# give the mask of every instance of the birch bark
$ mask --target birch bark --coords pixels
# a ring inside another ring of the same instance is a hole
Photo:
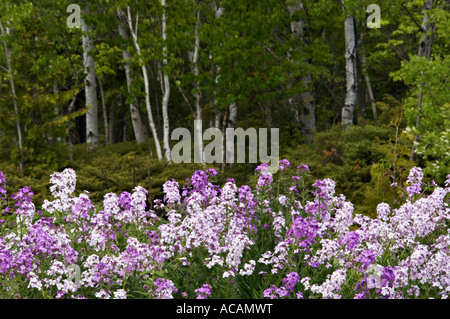
[[[145,64],[141,59],[143,78],[144,78],[145,98],[146,106],[148,115],[149,123],[152,134],[154,138],[155,144],[158,160],[162,160],[162,155],[160,143],[155,124],[153,118],[150,101],[150,96],[148,74],[147,69]],[[132,37],[133,43],[136,51],[140,58],[142,55],[141,50],[139,45],[137,41],[137,35],[133,28],[132,19],[131,14],[130,7],[127,7],[127,19],[130,33]]]
[[[83,48],[83,56],[84,70],[86,75],[85,80],[85,95],[86,105],[88,108],[86,115],[86,141],[89,149],[97,147],[99,143],[98,120],[97,88],[96,83],[95,61],[92,55],[90,54],[94,47],[92,39],[90,35],[92,28],[87,25],[83,17],[81,19],[82,38]],[[89,8],[83,10],[84,14],[88,13]]]
[[[200,11],[198,7],[195,12],[196,20],[194,34],[195,39],[194,42],[194,51],[192,56],[192,60],[193,72],[196,79],[195,83],[194,104],[195,102],[196,117],[195,117],[197,121],[202,121],[202,111],[201,98],[200,85],[198,81],[199,71],[198,62],[199,64],[199,52],[200,42],[199,33],[200,15]],[[197,137],[196,145],[197,147],[196,153],[199,154],[200,162],[205,165],[204,148],[202,127],[199,125],[194,128],[198,131],[193,135]]]
[[[144,124],[142,120],[140,112],[138,106],[138,102],[135,96],[132,96],[131,102],[129,103],[131,118],[133,129],[137,143],[140,144],[148,140],[148,134]],[[127,85],[127,90],[129,94],[133,94],[131,91],[131,84],[133,80],[130,61],[131,59],[131,54],[125,47],[122,51],[123,61]],[[125,41],[129,39],[129,34],[125,24],[127,20],[124,14],[121,10],[116,10],[116,15],[119,21],[119,34]]]
[[[345,56],[346,64],[345,68],[346,74],[346,92],[344,105],[342,109],[341,116],[341,124],[345,127],[353,123],[354,117],[354,112],[357,99],[357,85],[356,52],[356,34],[354,17],[352,15],[348,15],[345,19],[344,23],[345,39]]]
[[[170,132],[169,131],[169,124],[168,107],[170,95],[170,83],[168,74],[165,72],[163,72],[163,87],[164,87],[162,103],[163,127],[163,145],[166,159],[170,162],[171,160],[171,151],[169,141]],[[166,0],[161,0],[161,4],[163,8],[162,17],[162,39],[164,44],[163,49],[163,53],[164,57],[163,62],[163,66],[167,66],[167,50],[166,43],[167,37],[166,30],[167,26],[166,21]]]

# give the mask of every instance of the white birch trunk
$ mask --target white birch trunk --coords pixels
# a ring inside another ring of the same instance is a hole
[[[215,110],[214,127],[217,128],[221,129],[220,128],[220,124],[222,116],[222,114],[220,110],[216,107]]]
[[[229,107],[229,116],[228,127],[233,128],[235,128],[236,125],[238,112],[236,103],[231,103]]]
[[[169,141],[169,135],[170,137],[169,127],[168,106],[170,95],[170,84],[169,77],[167,73],[163,72],[163,85],[164,87],[162,103],[163,127],[163,145],[166,159],[170,162],[171,160],[171,151]],[[161,0],[161,4],[163,8],[162,19],[162,39],[164,44],[163,51],[164,57],[163,62],[163,66],[167,66],[167,49],[165,44],[167,36],[166,33],[166,18],[165,9],[166,5],[165,0]]]
[[[95,60],[90,54],[94,47],[92,39],[88,33],[92,30],[85,22],[83,18],[81,20],[83,50],[83,58],[84,70],[86,75],[85,80],[85,95],[86,105],[88,108],[86,115],[86,141],[89,149],[97,147],[99,143],[98,120],[97,88],[96,81]],[[88,9],[84,9],[84,13],[88,13]]]
[[[142,65],[142,71],[144,79],[145,97],[146,106],[148,115],[149,123],[152,134],[154,138],[156,149],[158,160],[162,160],[162,155],[160,143],[157,132],[152,113],[150,101],[150,96],[148,74],[147,69],[144,62]],[[141,51],[139,45],[137,41],[137,35],[133,29],[132,22],[130,7],[127,7],[127,17],[129,28],[130,34],[131,34],[134,46],[138,55],[141,57]]]
[[[192,60],[193,72],[196,79],[195,86],[194,100],[196,113],[196,120],[202,122],[202,114],[201,97],[200,86],[198,81],[199,71],[199,67],[198,67],[200,40],[198,31],[200,22],[200,11],[198,7],[195,13],[196,19],[194,34],[195,38],[194,43],[194,51],[192,56]],[[194,135],[197,139],[196,144],[197,148],[196,152],[199,154],[200,162],[205,165],[204,147],[203,138],[203,131],[201,126],[195,126],[196,131]]]
[[[24,159],[22,139],[22,132],[20,123],[19,112],[19,107],[18,103],[15,89],[15,85],[12,68],[11,67],[11,52],[6,43],[5,35],[10,33],[8,26],[5,33],[2,22],[0,20],[0,27],[2,34],[4,38],[3,42],[4,46],[5,55],[8,68],[9,77],[11,89],[11,91],[13,98],[13,102],[15,118],[15,123],[17,132],[18,140],[18,145],[20,154],[19,167],[21,173],[23,173],[24,165]]]
[[[217,101],[215,98],[213,102],[214,103],[215,111],[215,126],[216,128],[220,128],[223,115],[221,111],[217,106]],[[223,11],[221,8],[217,7],[215,0],[211,0],[211,7],[212,9],[215,13],[215,19],[221,18],[220,17]],[[216,76],[215,81],[217,84],[219,76],[220,72],[220,67],[218,66],[214,66],[218,75]],[[209,56],[209,58],[212,62],[212,54],[210,51]]]
[[[426,57],[428,61],[431,51],[432,36],[429,34],[430,28],[431,30],[432,26],[429,20],[430,20],[427,12],[425,11],[424,14],[421,29],[423,33],[423,36],[419,45],[418,53],[418,57]],[[424,10],[431,10],[433,8],[434,0],[429,0],[425,2]]]
[[[356,57],[356,34],[354,17],[351,15],[346,17],[344,22],[345,40],[345,56],[346,64],[345,68],[346,72],[346,93],[344,105],[342,109],[341,118],[341,124],[345,127],[353,123],[354,117],[354,112],[357,99],[357,80]]]
[[[148,140],[148,134],[144,124],[142,120],[138,105],[137,99],[134,95],[131,101],[129,104],[132,124],[135,137],[137,143],[140,144]],[[124,68],[126,77],[127,89],[128,93],[132,95],[131,89],[131,85],[133,78],[131,72],[131,67],[130,63],[131,59],[131,54],[127,49],[123,49],[122,54],[124,61]],[[119,33],[124,40],[129,40],[129,35],[127,29],[125,26],[126,18],[123,12],[117,9],[116,14],[119,21]]]
[[[229,110],[229,117],[228,119],[227,128],[234,129],[236,126],[238,112],[236,103],[231,103],[228,108]],[[232,157],[228,154],[234,154],[234,149],[235,145],[234,140],[232,143],[228,143],[228,139],[227,138],[226,149],[226,159],[230,158]],[[234,164],[234,160],[230,165],[232,167]],[[224,130],[226,131],[225,127]]]

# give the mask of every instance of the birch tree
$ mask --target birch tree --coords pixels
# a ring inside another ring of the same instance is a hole
[[[344,106],[342,107],[341,118],[341,124],[345,127],[353,123],[354,118],[354,114],[357,98],[357,85],[358,81],[357,74],[357,67],[356,34],[355,19],[353,15],[347,12],[345,14],[344,26],[345,40],[345,61],[346,83],[346,90]],[[342,4],[345,13],[346,9],[343,1]]]
[[[148,73],[146,65],[142,58],[142,53],[138,41],[137,35],[137,31],[138,21],[136,21],[135,29],[133,26],[133,22],[131,14],[131,10],[129,6],[127,6],[127,20],[129,29],[136,52],[138,55],[141,66],[142,74],[144,79],[145,99],[146,106],[150,128],[154,139],[158,160],[162,160],[163,158],[159,139],[155,124],[153,118],[150,100],[150,91]]]
[[[202,122],[202,109],[201,100],[202,94],[200,90],[199,77],[199,59],[200,39],[199,35],[200,19],[200,10],[199,6],[202,1],[196,1],[195,19],[194,38],[194,50],[192,54],[192,65],[193,73],[195,78],[194,89],[195,120]],[[195,144],[197,147],[196,151],[202,164],[205,164],[204,151],[203,134],[201,125],[194,125],[194,130],[198,131],[194,135],[197,139]]]
[[[92,55],[92,51],[94,48],[92,36],[92,28],[85,22],[85,17],[89,12],[89,7],[86,7],[83,11],[83,16],[81,18],[82,42],[83,46],[83,60],[86,77],[85,78],[85,97],[88,110],[86,114],[86,141],[90,149],[97,147],[99,143],[98,120],[97,88],[96,81],[95,61]]]
[[[148,134],[145,125],[142,120],[138,105],[138,101],[132,89],[132,83],[134,79],[132,74],[131,61],[132,57],[130,53],[125,46],[122,50],[123,64],[125,72],[127,89],[130,99],[129,105],[133,129],[137,143],[140,144],[148,140]],[[119,8],[116,12],[116,16],[119,22],[119,33],[124,41],[128,41],[129,37],[129,34],[127,26],[127,18],[123,12]]]
[[[163,72],[162,82],[163,92],[162,106],[163,124],[163,145],[166,159],[170,162],[171,160],[171,151],[169,141],[170,132],[169,131],[169,124],[168,107],[170,95],[170,84],[169,77],[167,72]],[[163,67],[167,65],[167,49],[166,45],[167,35],[166,30],[167,26],[166,19],[166,0],[161,0],[162,11],[162,15],[161,19],[162,27],[163,55]]]

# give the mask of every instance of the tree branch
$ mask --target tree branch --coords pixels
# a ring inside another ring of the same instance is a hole
[[[418,27],[420,31],[423,31],[421,24],[419,24],[417,20],[416,20],[412,14],[404,4],[401,4],[402,7],[410,17],[414,23]]]

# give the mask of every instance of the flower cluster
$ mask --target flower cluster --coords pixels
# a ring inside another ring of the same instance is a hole
[[[310,168],[304,164],[297,166],[294,176],[289,176],[292,164],[286,159],[279,161],[279,175],[268,173],[268,164],[261,164],[255,169],[256,183],[254,190],[249,184],[238,187],[233,179],[229,179],[220,187],[211,181],[218,174],[216,170],[196,171],[181,191],[177,182],[172,179],[163,184],[164,201],[154,201],[165,212],[160,218],[147,204],[147,191],[138,185],[130,192],[105,194],[102,209],[91,202],[87,191],[75,196],[76,177],[75,170],[67,169],[51,176],[53,200],[45,200],[42,213],[37,211],[32,201],[34,195],[30,187],[24,187],[10,197],[16,204],[4,212],[13,223],[0,222],[0,297],[14,296],[28,290],[28,298],[137,298],[141,296],[166,299],[194,297],[198,299],[235,297],[256,298],[448,298],[450,291],[450,210],[449,205],[450,175],[443,187],[436,186],[427,195],[422,191],[423,175],[420,168],[412,168],[405,187],[408,197],[405,203],[392,208],[387,202],[378,204],[375,218],[355,214],[353,205],[341,194],[335,194],[336,183],[330,179],[315,180],[310,191],[305,183]],[[7,197],[4,174],[0,172],[0,200],[5,201]],[[199,280],[205,280],[199,288]]]
[[[200,288],[196,289],[195,290],[196,295],[196,299],[207,299],[211,296],[212,292],[212,288],[211,285],[207,284],[203,284]]]

